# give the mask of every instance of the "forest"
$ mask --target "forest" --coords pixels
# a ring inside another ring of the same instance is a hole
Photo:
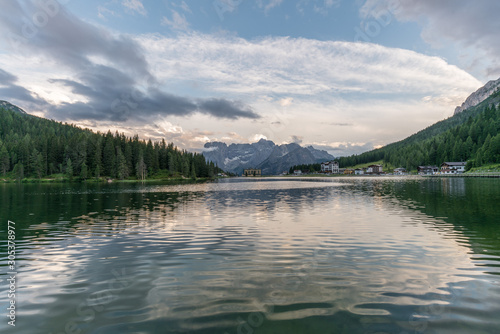
[[[437,123],[399,142],[393,143],[380,148],[360,154],[336,159],[342,168],[383,160],[384,162],[396,167],[403,167],[410,171],[422,165],[434,165],[439,166],[446,161],[467,161],[467,170],[473,167],[478,167],[492,163],[500,163],[500,106],[500,91],[498,91],[478,105]],[[308,166],[299,166],[305,169],[315,170],[313,165]],[[290,169],[298,169],[296,165]]]
[[[113,134],[109,131],[105,133],[95,132],[72,125],[17,112],[10,110],[0,109],[0,173],[4,178],[8,175],[19,180],[26,178],[42,178],[58,175],[68,179],[80,180],[109,178],[116,179],[133,179],[144,180],[148,178],[212,178],[221,171],[212,162],[207,163],[203,155],[178,149],[173,143],[166,143],[164,139],[156,142],[142,140],[136,135],[130,138],[118,133]]]

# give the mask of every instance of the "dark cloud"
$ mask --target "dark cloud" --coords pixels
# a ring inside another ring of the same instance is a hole
[[[256,119],[261,117],[257,114],[247,106],[244,105],[240,102],[229,101],[224,99],[208,99],[210,100],[201,101],[199,104],[200,111],[217,117],[230,119],[245,118]]]
[[[300,145],[303,141],[303,137],[301,136],[292,135],[291,137],[292,139],[292,143],[295,143]]]
[[[60,85],[68,88],[88,102],[66,103],[48,108],[48,116],[66,120],[102,120],[125,121],[130,119],[143,120],[155,115],[172,115],[185,116],[198,112],[229,119],[248,118],[252,119],[261,117],[243,104],[222,99],[194,100],[170,94],[158,88],[158,81],[151,71],[141,46],[131,38],[125,35],[118,35],[83,21],[69,12],[55,0],[38,1],[19,1],[7,1],[2,7],[0,14],[0,28],[7,33],[3,35],[11,42],[11,46],[26,54],[34,54],[54,60],[62,67],[76,73],[72,79],[52,79],[48,82],[55,86]],[[11,86],[16,77],[2,71],[0,78],[9,88],[4,88],[5,96],[14,95],[20,99],[31,96],[27,90],[23,93],[18,86]],[[100,59],[100,64],[95,63],[94,59]]]
[[[353,126],[353,124],[351,123],[334,122],[333,122],[331,123],[329,123],[329,125],[336,126],[346,127]]]
[[[17,81],[17,77],[7,72],[2,69],[0,69],[0,85],[8,85],[13,83]]]
[[[15,84],[17,82],[18,78],[14,75],[0,68],[0,99],[8,100],[16,102],[19,101],[23,101],[27,103],[34,104],[41,106],[45,106],[47,105],[46,101],[42,99],[25,88]]]

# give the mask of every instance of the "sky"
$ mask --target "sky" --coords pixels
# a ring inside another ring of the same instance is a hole
[[[500,77],[500,37],[500,2],[495,0],[300,0],[296,1],[278,0],[108,0],[9,0],[2,4],[0,15],[0,98],[15,104],[32,114],[105,132],[109,129],[154,140],[164,138],[182,148],[200,152],[206,142],[246,143],[265,138],[279,144],[293,142],[325,150],[337,157],[359,153],[402,139],[438,121],[452,116],[455,108],[469,95],[487,82]]]

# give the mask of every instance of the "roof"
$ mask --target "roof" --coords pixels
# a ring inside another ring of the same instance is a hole
[[[441,165],[444,166],[442,165],[455,166],[465,166],[466,164],[466,162],[445,162]]]

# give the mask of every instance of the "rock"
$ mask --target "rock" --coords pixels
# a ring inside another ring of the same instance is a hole
[[[477,105],[482,102],[495,92],[500,86],[500,77],[499,79],[490,81],[485,85],[469,96],[461,106],[457,106],[455,110],[454,115],[455,115],[469,108]]]

